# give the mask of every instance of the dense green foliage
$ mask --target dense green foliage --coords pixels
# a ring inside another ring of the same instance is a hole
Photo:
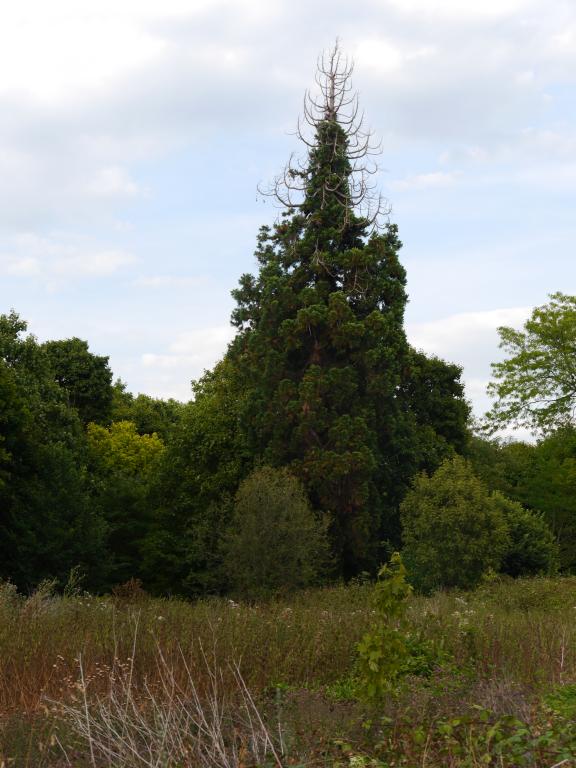
[[[576,405],[576,297],[555,292],[548,304],[535,308],[521,331],[506,327],[500,327],[501,346],[509,357],[493,366],[494,381],[489,386],[489,393],[498,399],[488,416],[489,422],[496,428],[506,425],[526,426],[537,431],[546,433],[563,426],[573,425]]]
[[[416,478],[413,488],[408,492],[401,506],[405,560],[414,583],[421,589],[428,592],[441,587],[458,587],[471,588],[477,585],[488,569],[499,569],[503,557],[510,545],[508,527],[500,505],[495,503],[484,484],[476,477],[470,464],[459,457],[444,461],[432,476],[422,474]]]
[[[398,506],[414,473],[424,467],[435,467],[453,448],[463,446],[468,412],[459,378],[461,369],[412,351],[407,342],[403,324],[406,301],[405,272],[397,256],[401,246],[396,225],[386,224],[380,233],[353,207],[353,151],[350,147],[350,132],[327,106],[317,118],[305,167],[289,172],[301,185],[303,202],[287,207],[276,226],[261,228],[256,254],[260,267],[258,276],[244,275],[234,295],[237,303],[232,319],[239,331],[228,353],[244,395],[239,416],[252,453],[266,464],[290,467],[303,482],[315,508],[330,513],[332,543],[340,572],[346,577],[376,566],[384,554],[379,542],[387,539],[399,544]]]
[[[508,497],[520,503],[525,507],[541,514],[552,531],[560,549],[560,566],[562,570],[573,572],[576,567],[576,431],[572,426],[558,430],[534,444],[511,442],[504,443],[476,438],[470,445],[470,456],[476,471],[491,489],[500,491]]]
[[[45,578],[56,577],[65,581],[70,568],[79,565],[91,573],[91,586],[99,586],[106,570],[103,521],[95,515],[91,503],[85,457],[86,441],[78,411],[69,405],[67,394],[56,382],[48,355],[32,336],[23,336],[27,326],[15,313],[0,316],[0,412],[2,479],[0,486],[0,577],[11,579],[25,590]]]
[[[241,483],[236,495],[230,528],[224,546],[224,562],[225,574],[234,593],[242,597],[255,598],[306,587],[319,583],[328,570],[329,560],[329,548],[327,536],[328,521],[317,517],[311,508],[301,483],[285,469],[280,470],[264,467],[256,470]]]
[[[157,472],[164,448],[162,441],[156,434],[139,435],[134,424],[128,421],[115,422],[108,428],[92,423],[88,425],[87,433],[89,464],[91,474],[95,509],[106,526],[106,537],[109,555],[109,582],[117,584],[145,576],[142,563],[144,544],[149,533],[151,523],[148,497],[150,486]]]
[[[445,461],[432,476],[419,476],[401,505],[406,558],[413,583],[426,592],[441,587],[474,587],[489,570],[497,570],[514,577],[555,573],[559,564],[559,547],[552,528],[541,513],[505,496],[500,490],[510,493],[513,487],[484,482],[477,472],[478,465],[495,470],[496,461],[486,462],[486,451],[498,451],[497,446],[479,441],[474,444],[473,454],[477,466],[458,457]],[[535,451],[535,446],[511,444],[516,458],[523,448]],[[485,464],[478,462],[479,455],[483,456]]]
[[[139,436],[133,423],[116,421],[108,428],[88,420],[107,423],[112,415],[113,392],[107,358],[90,354],[87,343],[78,339],[39,344],[33,336],[26,334],[26,323],[14,313],[0,316],[0,577],[10,579],[24,591],[45,579],[55,578],[62,587],[73,568],[80,574],[86,587],[103,591],[124,580],[143,576],[143,550],[151,529],[150,487],[157,474],[163,444],[155,434]],[[177,408],[167,405],[175,415]]]
[[[110,417],[112,421],[129,421],[135,424],[138,432],[142,434],[151,434],[155,433],[164,440],[171,436],[179,422],[184,410],[184,405],[175,399],[164,400],[143,394],[134,395],[126,390],[126,386],[121,380],[117,380],[112,387],[112,399]]]
[[[497,509],[501,511],[508,529],[509,541],[500,568],[502,572],[511,576],[548,575],[557,571],[559,554],[558,545],[551,530],[541,514],[527,509],[517,502],[508,499],[498,492],[493,492],[491,498]]]
[[[174,592],[191,596],[221,591],[224,585],[222,577],[222,543],[229,523],[232,501],[240,481],[251,470],[253,460],[246,448],[238,429],[238,401],[240,396],[228,362],[224,360],[194,385],[195,400],[184,406],[180,421],[169,440],[152,493],[153,517],[146,555],[149,588],[158,593]]]
[[[76,409],[80,418],[85,425],[90,422],[105,423],[110,420],[113,395],[112,384],[112,373],[108,364],[108,357],[97,356],[89,352],[87,342],[77,338],[46,342],[43,346],[56,381],[67,394],[69,404]]]

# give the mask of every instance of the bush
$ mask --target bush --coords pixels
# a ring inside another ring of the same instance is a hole
[[[501,565],[502,572],[514,577],[533,575],[544,575],[554,573],[558,568],[559,551],[557,543],[549,527],[543,517],[538,513],[528,510],[518,503],[507,498],[498,492],[494,492],[491,497],[495,505],[502,513],[508,527],[510,542]]]
[[[444,461],[431,477],[424,474],[419,475],[401,505],[401,518],[403,527],[404,559],[411,581],[421,591],[428,592],[444,587],[456,587],[468,589],[475,587],[489,569],[497,570],[509,546],[509,535],[504,515],[484,485],[475,475],[470,464],[459,456]]]
[[[253,472],[240,486],[236,496],[232,522],[226,538],[224,564],[226,576],[234,592],[240,596],[252,599],[309,586],[318,582],[328,564],[329,550],[327,531],[327,520],[319,518],[310,508],[306,494],[300,482],[286,470],[264,467]]]

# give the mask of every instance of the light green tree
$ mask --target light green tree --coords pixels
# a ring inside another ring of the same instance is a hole
[[[492,365],[494,380],[488,385],[488,392],[496,401],[492,409],[487,415],[487,427],[493,431],[505,426],[527,427],[536,432],[548,433],[559,427],[573,424],[576,406],[576,296],[555,293],[550,296],[550,303],[535,308],[521,331],[506,326],[499,328],[500,346],[507,354],[506,360]]]
[[[458,456],[444,461],[432,476],[420,474],[401,505],[404,547],[403,556],[413,583],[421,590],[427,592],[444,587],[474,588],[489,569],[498,569],[510,543],[507,523],[501,510],[495,503],[487,488],[474,473],[470,463]]]
[[[164,448],[162,440],[155,434],[139,435],[135,424],[129,421],[113,422],[109,428],[92,423],[87,426],[87,435],[94,502],[107,525],[107,543],[112,559],[108,585],[144,577],[143,558],[144,543],[151,525],[151,513],[149,497],[151,485],[158,471]]]
[[[113,422],[109,428],[93,423],[87,425],[87,434],[89,449],[101,467],[107,471],[125,473],[123,474],[145,476],[155,469],[158,461],[164,449],[164,443],[155,433],[141,435],[137,432],[136,425],[129,421]]]
[[[576,427],[567,427],[556,431],[533,443],[510,441],[489,440],[476,437],[470,442],[470,455],[475,471],[492,491],[498,491],[511,500],[520,503],[524,509],[542,516],[559,547],[560,569],[565,572],[574,572],[576,568]],[[505,572],[510,572],[507,562],[503,566]],[[534,529],[534,523],[530,520],[529,526]],[[514,539],[514,532],[511,526],[511,534]]]

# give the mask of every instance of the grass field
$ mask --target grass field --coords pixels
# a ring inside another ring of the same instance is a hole
[[[110,597],[54,596],[47,586],[25,600],[9,585],[0,586],[0,766],[94,766],[178,768],[205,766],[303,765],[359,768],[393,766],[576,766],[576,578],[493,581],[473,593],[453,593],[411,598],[408,610],[409,633],[422,653],[391,693],[376,705],[363,699],[354,674],[357,643],[374,621],[370,585],[362,584],[304,592],[285,600],[251,606],[218,599],[196,603],[154,599],[138,593]]]

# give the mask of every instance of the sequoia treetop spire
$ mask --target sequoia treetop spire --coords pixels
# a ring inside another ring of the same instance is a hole
[[[306,156],[302,158],[291,156],[282,173],[274,180],[271,189],[264,191],[276,199],[282,207],[292,210],[302,210],[309,192],[311,175],[314,171],[314,164],[310,161],[321,152],[324,159],[333,164],[324,181],[320,193],[321,200],[338,197],[340,202],[364,220],[370,230],[380,229],[382,216],[389,213],[389,207],[377,190],[372,178],[378,169],[374,156],[380,153],[380,144],[373,142],[373,132],[365,127],[364,116],[359,107],[358,97],[352,85],[353,62],[343,55],[337,40],[330,52],[323,52],[318,59],[315,80],[317,88],[313,91],[307,90],[304,97],[303,113],[297,124],[296,134],[307,148]]]

